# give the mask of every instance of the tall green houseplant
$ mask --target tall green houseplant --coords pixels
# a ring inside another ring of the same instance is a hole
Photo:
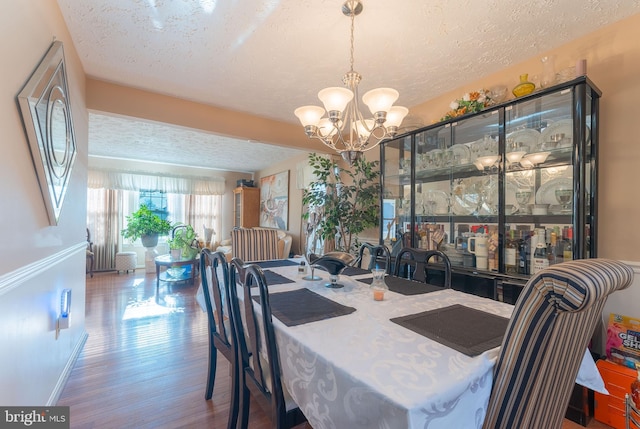
[[[157,237],[160,235],[166,235],[171,231],[172,227],[170,222],[161,218],[150,210],[144,203],[137,211],[126,217],[127,221],[127,227],[121,231],[122,236],[131,240],[134,241],[139,238],[143,238],[143,241],[147,236],[155,237],[155,242],[157,245]],[[146,247],[154,247],[155,245],[148,246],[145,244]]]
[[[350,168],[343,168],[330,158],[312,153],[309,157],[309,163],[316,178],[303,193],[303,204],[307,206],[307,210],[303,215],[303,219],[312,224],[316,235],[326,242],[335,241],[335,249],[352,253],[356,252],[357,242],[353,238],[368,228],[378,226],[380,221],[380,186],[379,179],[380,173],[378,160],[370,162],[363,158],[356,160]]]

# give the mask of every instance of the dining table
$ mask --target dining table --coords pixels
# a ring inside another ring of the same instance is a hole
[[[314,429],[371,428],[387,429],[406,428],[481,428],[492,388],[493,370],[504,330],[514,307],[509,304],[453,290],[416,282],[387,277],[387,284],[392,285],[382,301],[375,301],[370,285],[373,274],[358,268],[347,268],[340,278],[341,288],[326,288],[329,274],[317,268],[314,273],[324,279],[319,281],[305,280],[298,270],[300,258],[285,260],[260,262],[267,280],[284,385]],[[589,353],[585,352],[581,373],[586,371],[587,387],[602,390],[596,367]],[[428,331],[438,324],[446,333]],[[420,292],[405,286],[418,287]],[[314,312],[315,307],[324,309]]]

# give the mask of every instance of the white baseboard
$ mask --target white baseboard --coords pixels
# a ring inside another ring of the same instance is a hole
[[[56,405],[60,397],[72,370],[85,344],[89,334],[84,330],[82,335],[77,343],[64,368],[47,402],[47,406],[52,406]]]

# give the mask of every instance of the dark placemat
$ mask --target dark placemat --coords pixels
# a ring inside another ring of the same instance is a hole
[[[404,295],[415,295],[444,290],[444,287],[424,283],[399,277],[391,276],[385,276],[385,282],[389,288],[389,290]],[[373,278],[358,279],[358,281],[368,284],[372,284]]]
[[[271,268],[287,266],[299,265],[299,263],[286,259],[282,259],[284,260],[274,260],[264,261],[252,262],[255,264],[259,266],[264,269],[267,268]]]
[[[424,336],[458,351],[472,357],[501,345],[502,339],[507,327],[509,319],[458,304],[411,315],[390,319],[393,322]]]
[[[365,274],[371,274],[371,271],[357,267],[348,267],[340,274],[350,276]]]
[[[285,284],[290,283],[294,283],[295,281],[270,270],[263,270],[267,284],[268,285]]]
[[[308,289],[298,289],[296,290],[269,294],[269,298],[272,314],[287,326],[293,326],[340,316],[349,314],[357,310],[351,307],[345,306],[322,296]],[[260,302],[260,296],[254,296],[253,298],[256,302]]]

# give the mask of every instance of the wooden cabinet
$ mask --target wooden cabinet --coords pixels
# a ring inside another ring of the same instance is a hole
[[[234,189],[234,226],[248,228],[259,226],[260,200],[260,192],[259,188],[245,187],[239,187]]]

